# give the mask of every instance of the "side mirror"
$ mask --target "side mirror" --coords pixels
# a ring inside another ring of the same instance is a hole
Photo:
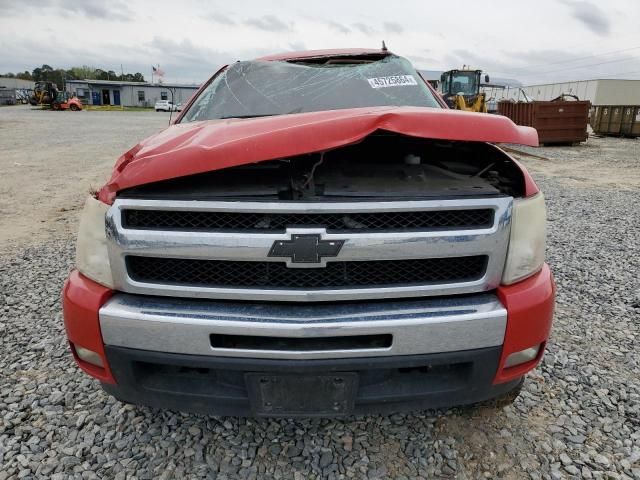
[[[485,83],[489,83],[490,82],[490,78],[488,74],[486,74],[484,78],[485,82]]]
[[[444,83],[446,79],[446,75],[444,74],[442,74],[440,78],[440,82],[443,83]]]

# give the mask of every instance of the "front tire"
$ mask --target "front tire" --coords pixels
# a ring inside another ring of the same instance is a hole
[[[74,104],[71,104],[69,108],[70,108],[71,111],[78,111],[80,110],[78,106]]]

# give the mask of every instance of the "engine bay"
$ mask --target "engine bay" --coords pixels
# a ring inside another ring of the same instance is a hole
[[[148,198],[208,200],[214,199],[271,200],[300,200],[317,201],[322,200],[421,199],[493,196],[499,195],[520,196],[524,189],[522,172],[510,157],[493,145],[481,142],[460,142],[433,140],[380,131],[367,137],[361,142],[332,150],[250,164],[139,186],[120,192],[120,198]]]

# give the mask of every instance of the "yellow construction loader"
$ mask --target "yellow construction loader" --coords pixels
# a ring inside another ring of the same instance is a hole
[[[441,75],[440,82],[440,92],[450,108],[467,111],[487,113],[486,96],[485,92],[480,92],[481,78],[482,70],[461,69],[463,70],[454,69],[445,72]],[[489,76],[485,74],[485,83],[489,83]]]

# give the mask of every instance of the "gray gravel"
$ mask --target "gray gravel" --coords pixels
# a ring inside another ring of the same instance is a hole
[[[206,417],[123,405],[102,392],[97,383],[75,368],[65,342],[58,295],[64,278],[72,265],[73,239],[65,238],[0,256],[0,480],[19,478],[85,479],[256,478],[278,479],[349,478],[554,478],[640,479],[640,281],[638,188],[620,190],[598,186],[577,189],[558,176],[537,176],[548,200],[550,236],[548,257],[558,281],[558,303],[552,340],[542,366],[530,375],[520,398],[505,410],[482,409],[350,418],[346,420],[264,420]],[[563,149],[544,149],[561,158]]]

